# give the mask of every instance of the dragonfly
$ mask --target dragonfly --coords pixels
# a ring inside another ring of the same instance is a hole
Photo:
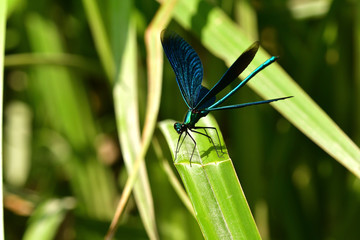
[[[272,56],[253,71],[234,88],[223,97],[216,101],[216,95],[235,80],[251,62],[257,53],[259,46],[259,41],[255,42],[241,54],[220,79],[210,90],[202,86],[203,74],[203,67],[200,58],[194,49],[184,39],[174,32],[166,29],[161,32],[161,42],[165,53],[175,74],[176,80],[183,99],[187,106],[188,110],[182,123],[178,122],[174,123],[174,129],[179,135],[175,152],[175,160],[183,142],[187,135],[190,137],[194,145],[190,159],[190,164],[196,148],[196,142],[189,132],[192,132],[207,137],[214,147],[218,155],[218,151],[212,138],[208,135],[207,130],[214,129],[220,144],[220,139],[216,127],[195,126],[200,119],[206,116],[209,112],[223,110],[240,108],[283,100],[292,97],[292,96],[271,99],[232,105],[219,106],[243,86],[259,72],[277,60],[278,57]],[[204,133],[198,130],[204,129]],[[182,142],[181,138],[184,133]]]

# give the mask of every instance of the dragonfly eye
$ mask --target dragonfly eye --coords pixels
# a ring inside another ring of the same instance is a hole
[[[180,134],[182,132],[183,132],[182,128],[182,124],[177,122],[178,123],[174,123],[174,128],[176,131],[176,132]]]

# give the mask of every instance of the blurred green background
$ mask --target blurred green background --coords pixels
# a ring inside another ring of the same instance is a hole
[[[86,14],[87,1],[8,0],[4,89],[4,219],[6,239],[63,239],[103,239],[109,225],[128,175],[123,160],[125,150],[120,148],[113,99],[113,81],[109,75],[109,66],[99,56],[99,49],[90,26],[92,17]],[[293,126],[269,105],[214,113],[218,122],[243,189],[263,239],[357,239],[360,235],[360,181]],[[213,0],[208,2],[223,11],[253,38],[260,40],[262,47],[272,55],[280,56],[279,63],[288,73],[358,146],[360,142],[360,2],[355,0],[288,0],[260,1]],[[159,2],[150,0],[125,1],[97,1],[100,14],[110,41],[122,41],[128,37],[120,20],[129,15],[134,23],[137,46],[136,58],[137,88],[140,126],[143,126],[146,108],[147,82],[145,31],[159,8]],[[151,146],[146,156],[146,164],[155,215],[154,222],[160,239],[203,239],[196,221],[184,206],[170,184],[158,155]],[[182,99],[169,63],[165,59],[161,102],[158,120],[171,119],[181,121],[187,109]],[[227,69],[223,61],[212,55],[200,42],[196,35],[172,19],[168,27],[182,36],[196,49],[204,65],[204,85],[212,86]],[[116,237],[120,239],[149,239],[135,200],[131,197],[122,216]],[[261,99],[250,88],[246,87],[231,98],[230,102],[238,103]],[[170,155],[160,132],[156,129],[155,134],[170,164]],[[120,59],[125,49],[113,47],[113,59]],[[134,129],[128,128],[129,136]]]

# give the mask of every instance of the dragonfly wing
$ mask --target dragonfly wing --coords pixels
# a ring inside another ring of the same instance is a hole
[[[163,48],[168,59],[175,73],[177,82],[181,92],[183,98],[190,109],[194,108],[197,103],[198,97],[203,88],[201,84],[203,76],[203,69],[201,61],[198,55],[195,51],[185,40],[175,33],[167,30],[163,30],[161,34],[161,40]]]
[[[259,101],[254,102],[250,102],[241,104],[231,105],[206,109],[208,112],[212,111],[223,110],[230,109],[241,108],[249,106],[256,105],[265,104],[277,101],[282,100],[289,98],[291,98],[294,96],[287,96],[289,97],[284,97],[272,99]]]
[[[209,107],[214,103],[215,103],[216,98],[214,95],[213,97],[209,99],[201,105],[196,108],[200,110],[201,110],[205,109]],[[198,97],[197,101],[200,101],[209,91],[208,89],[202,86],[199,94]]]
[[[217,94],[227,86],[238,77],[241,73],[250,63],[253,59],[258,50],[259,46],[259,42],[258,41],[253,43],[250,47],[241,54],[238,58],[225,73],[222,77],[204,97],[199,101],[195,107],[196,108],[197,108],[205,102],[206,102],[211,98]]]

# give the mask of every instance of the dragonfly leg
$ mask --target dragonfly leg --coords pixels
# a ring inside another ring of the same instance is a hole
[[[176,147],[175,153],[175,157],[174,161],[175,160],[177,159],[177,155],[183,143],[185,138],[188,133],[186,132],[185,131],[185,135],[181,142],[180,141],[181,137],[183,133],[182,131],[181,134],[179,136]],[[179,144],[180,142],[180,146]]]
[[[189,130],[191,131],[207,137],[213,145],[219,158],[220,158],[220,156],[218,152],[217,148],[213,140],[209,135],[202,133],[198,131],[196,131],[192,129]],[[194,129],[201,129],[210,128],[212,127],[197,127]],[[220,145],[221,147],[221,142]]]
[[[191,138],[194,143],[194,147],[192,151],[192,153],[190,159],[190,167],[191,165],[192,159],[194,152],[196,148],[196,142],[193,137],[189,134],[187,130],[186,129],[185,134],[182,140],[180,142],[181,137],[183,133],[183,131],[180,135],[178,139],[175,153],[175,161],[177,157],[177,155],[187,135]]]
[[[222,154],[225,154],[223,151],[220,139],[217,129],[214,127],[205,127],[208,128],[215,130],[219,143],[220,147],[220,150]]]
[[[196,148],[197,143],[196,142],[192,136],[191,137],[191,133],[190,135],[186,130],[187,136],[188,134],[190,138],[191,138],[194,143],[194,147],[190,158],[190,168],[192,165],[192,159],[194,152]],[[190,130],[192,131],[191,128]]]
[[[218,152],[217,148],[212,139],[207,133],[206,129],[210,129],[215,130],[217,137],[220,147],[220,150],[222,154],[226,154],[223,151],[219,135],[217,129],[214,127],[195,127],[192,129],[204,129],[204,130],[206,134],[202,134],[207,137],[208,137],[209,141],[213,144],[215,149],[217,152],[218,157],[220,157],[218,153]]]
[[[206,135],[208,135],[206,128],[205,126],[204,128],[202,127],[200,128],[203,128]],[[208,137],[208,139],[211,144],[211,141]]]

